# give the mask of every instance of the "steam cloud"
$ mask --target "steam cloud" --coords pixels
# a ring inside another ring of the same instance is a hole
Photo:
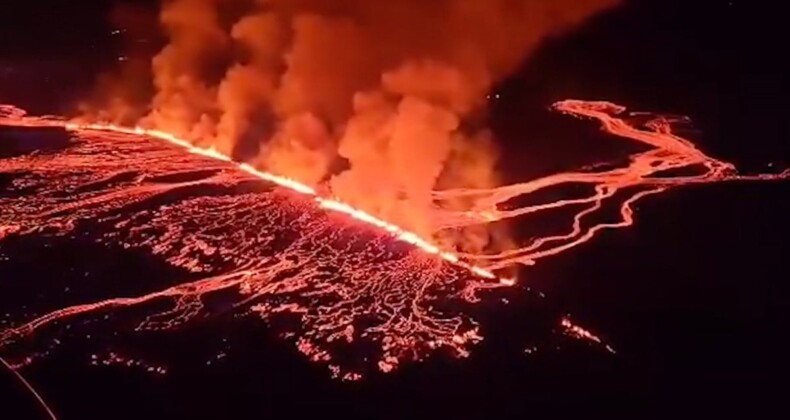
[[[497,181],[494,168],[497,155],[485,128],[472,128],[485,108],[486,95],[494,83],[508,75],[546,37],[556,34],[613,5],[617,0],[164,0],[159,19],[169,42],[152,61],[154,95],[141,111],[139,98],[129,99],[129,93],[140,89],[113,89],[112,106],[105,106],[103,117],[119,120],[142,117],[134,123],[165,130],[312,185],[323,184],[344,201],[420,233],[473,252],[492,245],[498,233],[472,227],[461,232],[435,232],[431,191],[437,188],[493,186]]]

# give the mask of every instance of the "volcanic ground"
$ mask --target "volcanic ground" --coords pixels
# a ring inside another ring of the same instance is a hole
[[[482,281],[469,273],[348,216],[329,212],[302,195],[268,184],[228,163],[194,154],[160,140],[135,135],[90,131],[71,132],[58,128],[5,127],[2,132],[5,153],[0,163],[0,278],[0,305],[4,308],[0,349],[17,365],[29,363],[73,334],[89,338],[91,325],[112,322],[114,334],[169,329],[190,321],[222,313],[253,314],[273,323],[277,331],[313,360],[327,363],[333,373],[352,380],[369,365],[388,372],[403,360],[419,360],[434,349],[443,348],[460,357],[466,354],[469,343],[478,340],[476,323],[462,313]],[[83,271],[80,281],[75,283],[61,270]],[[133,282],[114,281],[131,270],[135,273]],[[163,277],[154,271],[170,272],[166,285],[157,279]],[[106,250],[123,251],[127,256],[119,259]],[[15,273],[25,273],[24,278],[14,278]]]

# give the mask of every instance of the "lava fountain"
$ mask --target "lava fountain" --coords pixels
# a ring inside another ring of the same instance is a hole
[[[326,364],[336,376],[357,380],[365,367],[358,360],[372,360],[379,370],[389,372],[404,361],[418,360],[440,348],[462,358],[481,337],[479,326],[464,308],[485,297],[485,290],[516,285],[515,278],[500,278],[494,273],[517,264],[530,265],[585,243],[602,230],[630,226],[634,221],[633,204],[643,198],[682,185],[712,182],[786,179],[790,173],[740,176],[733,165],[707,156],[691,143],[673,133],[670,120],[658,117],[639,128],[622,118],[626,108],[610,103],[568,100],[554,104],[554,109],[577,117],[597,119],[608,133],[649,146],[648,150],[631,156],[626,166],[608,170],[561,173],[523,183],[488,189],[458,189],[433,192],[438,230],[453,229],[563,209],[575,209],[566,232],[538,237],[522,247],[491,255],[452,253],[421,237],[291,179],[259,170],[248,164],[240,164],[213,149],[200,148],[165,132],[103,124],[72,124],[53,118],[31,118],[11,106],[0,109],[0,124],[64,128],[73,134],[67,147],[22,154],[0,160],[0,172],[10,179],[8,192],[0,198],[0,243],[32,235],[85,235],[107,245],[143,250],[191,274],[188,280],[130,297],[116,297],[41,312],[0,332],[0,349],[18,355],[17,367],[30,362],[28,342],[39,333],[75,318],[94,317],[112,310],[172,302],[171,308],[149,312],[136,326],[137,331],[169,329],[210,313],[205,302],[221,294],[231,310],[256,314],[267,320],[284,317],[294,320],[287,335],[309,359]],[[566,184],[581,184],[593,190],[588,196],[506,209],[500,207],[509,200]],[[587,222],[587,218],[610,202],[619,202],[619,221]],[[572,335],[599,343],[600,339],[566,319],[560,324]],[[461,197],[469,199],[469,209],[450,211],[441,202]],[[691,176],[681,170],[695,169]]]

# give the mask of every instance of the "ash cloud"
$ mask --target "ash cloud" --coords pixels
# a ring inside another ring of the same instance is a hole
[[[139,114],[138,124],[166,130],[270,170],[310,184],[324,184],[341,199],[426,236],[438,235],[433,227],[431,191],[437,188],[488,187],[496,185],[496,150],[486,130],[469,130],[464,122],[476,119],[485,111],[485,98],[492,85],[513,71],[540,42],[615,4],[618,0],[216,0],[169,0],[162,3],[159,19],[168,43],[152,60],[150,69],[155,93],[142,110],[139,99],[124,101],[128,88],[117,90],[113,108],[104,107],[102,118],[128,119]],[[463,232],[438,234],[450,244],[474,250],[487,248],[500,233],[471,228]]]

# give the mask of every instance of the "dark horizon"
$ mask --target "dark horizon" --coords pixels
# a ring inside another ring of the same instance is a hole
[[[562,37],[547,40],[537,52],[526,59],[520,70],[497,87],[502,99],[495,102],[492,111],[493,125],[511,127],[541,122],[520,117],[523,109],[528,113],[569,97],[612,100],[636,110],[689,116],[705,137],[734,134],[745,143],[733,145],[737,150],[722,152],[736,155],[749,146],[745,139],[756,135],[780,143],[765,152],[762,157],[778,156],[776,166],[788,161],[781,139],[790,137],[790,121],[773,115],[787,109],[790,96],[787,79],[788,66],[772,46],[774,40],[782,39],[783,27],[780,13],[755,2],[720,1],[688,4],[681,1],[626,0],[624,4],[591,20]],[[48,8],[31,2],[18,2],[14,15],[6,14],[0,27],[0,101],[18,104],[39,113],[75,113],[77,102],[89,98],[99,75],[117,68],[118,60],[126,55],[130,40],[111,32],[118,26],[137,25],[143,45],[134,52],[152,57],[164,43],[157,29],[157,0],[127,1],[91,0],[76,7],[68,1],[53,1]],[[128,4],[136,16],[131,19],[118,18],[119,4]],[[44,86],[47,94],[38,89],[31,91],[28,86]]]

